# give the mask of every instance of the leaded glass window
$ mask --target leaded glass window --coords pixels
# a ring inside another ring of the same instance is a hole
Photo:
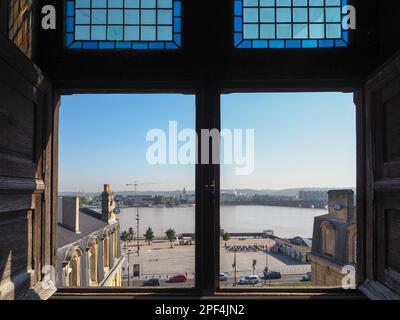
[[[341,9],[347,5],[347,0],[234,0],[234,46],[237,48],[309,48],[332,47],[344,47],[348,46],[349,37],[348,32],[342,23],[345,16]]]
[[[67,48],[74,49],[132,49],[141,50],[164,49],[177,49],[181,47],[182,0],[66,0],[65,13],[65,44]]]

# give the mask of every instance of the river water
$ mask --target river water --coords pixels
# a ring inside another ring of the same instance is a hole
[[[272,229],[275,235],[281,237],[290,237],[299,236],[312,238],[314,217],[326,214],[328,210],[320,209],[279,207],[263,206],[221,206],[221,228],[228,232],[262,232],[263,230]],[[140,219],[140,234],[143,235],[148,226],[152,228],[156,236],[162,236],[167,229],[172,228],[178,233],[194,233],[195,227],[195,207],[160,208],[153,207],[151,208],[139,208]],[[130,226],[136,231],[136,208],[122,208],[119,217],[121,225],[121,230],[128,230]]]

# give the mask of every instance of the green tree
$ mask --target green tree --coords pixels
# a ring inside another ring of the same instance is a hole
[[[129,233],[127,231],[123,231],[120,237],[121,241],[125,242],[129,240]]]
[[[144,235],[145,238],[149,245],[150,245],[154,238],[154,233],[151,227],[149,227]]]
[[[172,244],[173,242],[174,240],[175,242],[176,237],[176,231],[174,229],[170,228],[171,229],[168,229],[165,233],[170,243],[172,249],[173,246]]]
[[[227,241],[231,240],[230,239],[230,236],[228,232],[224,232],[222,235],[222,238],[225,243],[225,248],[227,245]]]

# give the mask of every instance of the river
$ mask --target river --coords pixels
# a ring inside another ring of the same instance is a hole
[[[312,238],[314,217],[321,215],[326,214],[328,210],[320,209],[298,208],[263,206],[221,206],[221,228],[228,232],[262,232],[263,230],[272,229],[275,235],[281,237],[290,237],[299,236]],[[139,208],[140,219],[140,234],[143,235],[148,226],[152,228],[156,236],[164,235],[164,233],[167,229],[172,228],[178,233],[194,233],[195,227],[195,207],[158,208],[152,207],[150,208]],[[127,230],[132,226],[136,233],[136,208],[122,208],[119,217],[121,225],[121,230]]]

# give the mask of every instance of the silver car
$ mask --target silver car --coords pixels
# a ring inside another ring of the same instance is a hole
[[[228,279],[228,278],[227,274],[223,273],[220,273],[219,277],[219,281],[227,281]]]
[[[251,285],[258,284],[260,282],[260,278],[256,275],[248,275],[250,276],[241,277],[239,280],[238,284],[243,285]]]

